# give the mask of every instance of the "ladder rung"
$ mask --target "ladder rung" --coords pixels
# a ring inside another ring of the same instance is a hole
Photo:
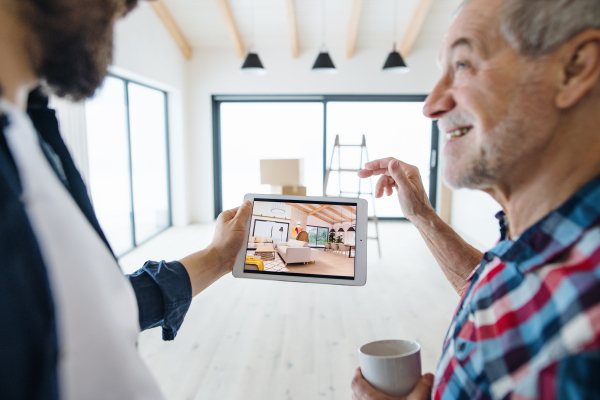
[[[341,145],[337,145],[337,147],[364,147],[361,145],[343,145],[339,144]]]
[[[334,172],[358,172],[361,170],[357,169],[332,169],[329,171]]]

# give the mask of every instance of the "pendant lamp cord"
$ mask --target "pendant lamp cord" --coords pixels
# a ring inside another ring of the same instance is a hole
[[[398,27],[398,0],[394,0],[394,32],[393,43],[394,51],[396,51],[396,46],[398,35],[397,29]]]
[[[325,50],[326,36],[326,0],[323,0],[322,7],[322,50]]]
[[[249,49],[249,53],[253,50],[254,46],[255,36],[255,27],[254,23],[255,15],[254,0],[252,0],[251,5],[251,41]]]

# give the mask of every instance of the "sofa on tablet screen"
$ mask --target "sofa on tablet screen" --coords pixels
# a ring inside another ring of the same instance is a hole
[[[300,263],[304,263],[318,260],[318,250],[314,249],[308,248],[308,243],[296,240],[290,240],[290,241],[277,244],[277,251],[285,263],[285,264]]]

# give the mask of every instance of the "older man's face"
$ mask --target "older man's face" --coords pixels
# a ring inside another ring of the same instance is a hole
[[[450,137],[443,151],[445,165],[444,178],[449,185],[456,188],[490,189],[513,179],[524,173],[547,143],[556,117],[553,112],[552,79],[541,61],[527,61],[501,36],[497,16],[502,0],[474,0],[461,11],[450,29],[440,54],[443,76],[427,101],[424,112],[429,118],[438,119],[442,133]]]

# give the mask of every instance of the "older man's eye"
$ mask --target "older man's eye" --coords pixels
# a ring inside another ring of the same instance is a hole
[[[459,61],[455,63],[455,70],[458,71],[463,69],[467,67],[468,65],[468,63],[463,61]]]

